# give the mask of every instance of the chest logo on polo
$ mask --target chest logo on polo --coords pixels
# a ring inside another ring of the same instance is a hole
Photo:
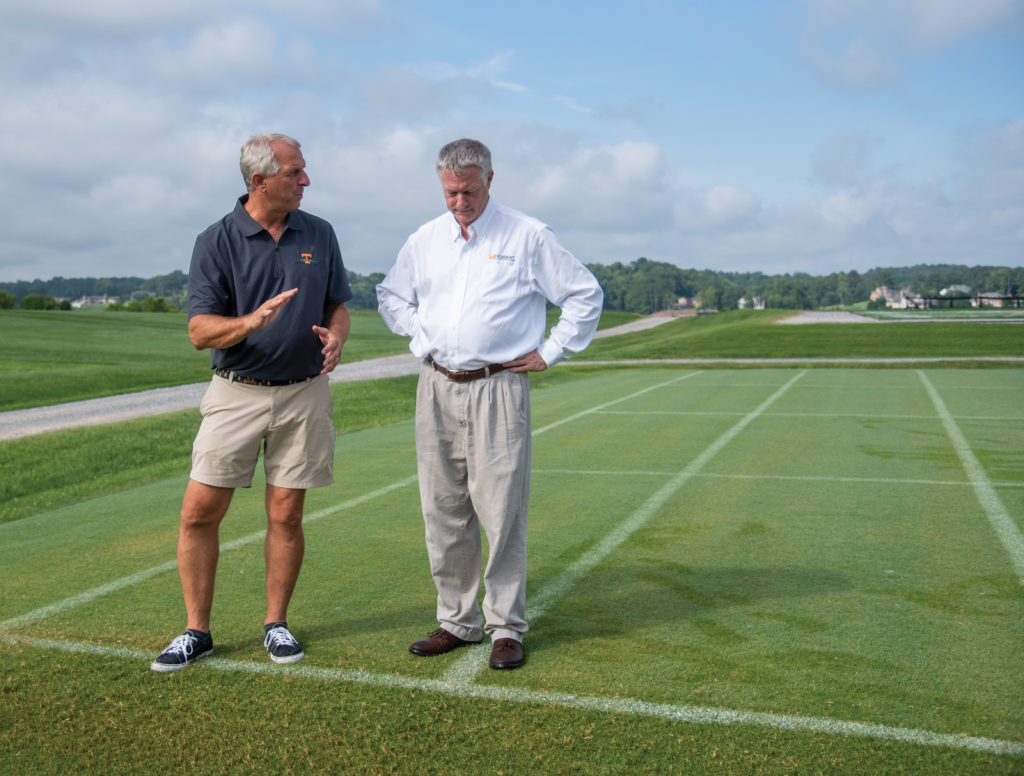
[[[318,263],[313,257],[313,253],[301,253],[297,263],[300,263],[308,265]]]
[[[515,255],[495,254],[490,254],[488,258],[491,261],[497,261],[515,263]]]

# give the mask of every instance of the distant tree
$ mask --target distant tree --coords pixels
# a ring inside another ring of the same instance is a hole
[[[13,309],[17,301],[15,296],[5,291],[0,291],[0,309]]]
[[[348,272],[350,286],[353,296],[346,305],[354,309],[377,310],[376,286],[384,279],[384,273],[372,273],[366,276],[362,276],[356,273]]]
[[[107,305],[106,310],[110,312],[155,312],[159,313],[170,312],[178,312],[178,308],[172,305],[167,303],[163,297],[146,297],[145,299],[139,300],[132,300],[128,302],[114,302]]]
[[[26,310],[50,310],[57,309],[57,304],[53,297],[36,294],[28,294],[21,299],[20,308]]]
[[[163,297],[148,297],[141,302],[140,307],[143,312],[176,312],[177,308],[167,303]]]
[[[701,290],[698,294],[699,306],[704,309],[723,309],[723,291],[716,285],[711,285]]]
[[[774,278],[767,296],[767,306],[772,308],[791,309],[807,309],[811,308],[805,286],[799,280],[789,275],[782,275]]]

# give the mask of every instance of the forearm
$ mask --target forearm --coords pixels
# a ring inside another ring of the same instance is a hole
[[[188,327],[190,341],[197,350],[201,350],[209,348],[222,349],[230,348],[243,340],[259,328],[253,319],[253,314],[239,317],[228,317],[209,314],[195,315],[189,322]]]
[[[351,322],[350,315],[346,305],[343,303],[338,305],[332,306],[325,308],[324,319],[324,327],[331,331],[338,340],[340,344],[344,345],[350,332]]]
[[[230,317],[213,314],[197,314],[189,320],[189,333],[190,339],[195,348],[200,350],[208,348],[225,349],[237,344],[254,332],[263,329],[273,322],[284,305],[295,296],[299,289],[293,288],[267,300],[251,313],[237,317]]]

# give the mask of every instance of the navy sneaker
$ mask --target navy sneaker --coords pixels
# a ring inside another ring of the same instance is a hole
[[[274,663],[285,664],[297,662],[304,657],[304,653],[300,645],[288,629],[287,624],[282,622],[265,624],[265,634],[264,645]]]
[[[151,665],[151,670],[159,672],[167,672],[181,669],[195,661],[213,654],[213,644],[211,634],[188,628],[185,633],[173,640]]]

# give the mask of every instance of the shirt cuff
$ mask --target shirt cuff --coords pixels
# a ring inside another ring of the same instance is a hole
[[[551,367],[563,360],[564,357],[561,348],[550,339],[544,342],[538,350],[539,354],[544,360],[548,367]]]

